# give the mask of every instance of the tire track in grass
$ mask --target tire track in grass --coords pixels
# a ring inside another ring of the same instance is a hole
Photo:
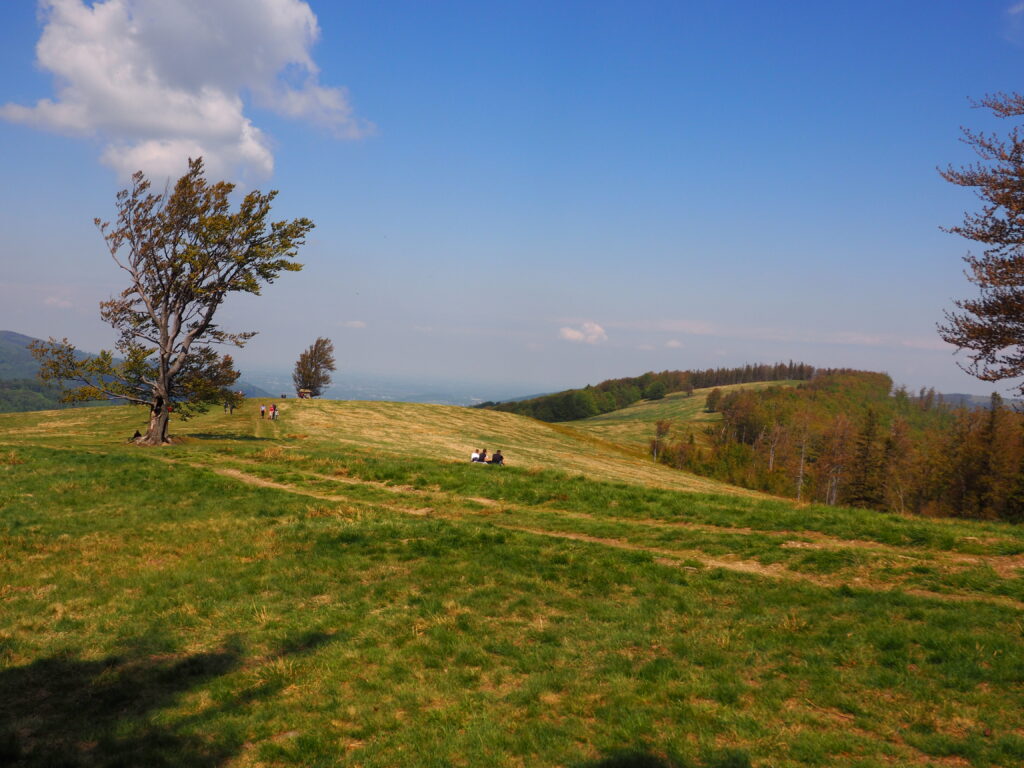
[[[596,544],[631,551],[645,552],[656,556],[655,561],[661,564],[684,568],[686,560],[695,560],[707,567],[721,569],[779,580],[805,582],[824,588],[835,588],[851,585],[847,582],[810,574],[791,571],[780,564],[766,565],[756,561],[714,557],[697,550],[670,550],[634,544],[625,540],[608,538],[573,532],[564,532],[494,523],[495,527],[530,534]],[[954,602],[982,602],[1020,610],[1024,608],[1024,604],[1012,598],[992,595],[966,595],[937,592],[914,588],[889,587],[877,583],[859,582],[854,584],[856,588],[879,592],[897,592],[912,596]]]
[[[1024,555],[970,555],[912,546],[899,547],[876,541],[856,539],[846,539],[811,530],[761,529],[666,519],[601,516],[582,512],[557,509],[557,514],[564,518],[599,523],[609,523],[665,530],[682,530],[709,533],[717,535],[760,535],[784,540],[780,546],[785,549],[834,550],[853,549],[896,560],[916,560],[922,557],[930,558],[936,565],[949,567],[962,566],[986,566],[991,568],[1002,578],[1013,578],[1024,574]],[[409,485],[390,485],[383,482],[304,471],[306,477],[347,485],[372,487],[392,493],[421,494],[431,497],[442,495],[449,501],[471,501],[486,507],[501,506],[503,502],[482,497],[469,497],[456,494],[433,491],[427,492]],[[293,490],[295,486],[282,486]]]
[[[790,571],[780,564],[766,565],[756,561],[711,556],[698,550],[673,550],[634,544],[626,540],[594,536],[582,533],[555,531],[503,523],[487,518],[490,524],[500,529],[550,538],[583,542],[628,551],[644,552],[655,556],[655,562],[674,567],[687,567],[686,561],[697,561],[704,567],[721,569],[775,580],[801,582],[824,588],[837,588],[849,584],[845,581],[830,579],[824,576]],[[190,465],[246,484],[273,489],[310,498],[362,507],[383,508],[415,516],[431,516],[453,521],[462,521],[473,514],[450,514],[438,513],[432,508],[415,508],[354,500],[344,496],[318,493],[252,475],[233,468]],[[897,592],[911,596],[950,602],[982,602],[1021,610],[1024,604],[1012,598],[989,595],[966,595],[936,592],[914,588],[902,589],[898,586],[886,588],[884,584],[866,582],[856,584],[856,588],[879,592]],[[419,492],[415,489],[388,487],[396,492]],[[351,484],[359,483],[349,478],[345,479]],[[464,497],[451,496],[456,501]]]

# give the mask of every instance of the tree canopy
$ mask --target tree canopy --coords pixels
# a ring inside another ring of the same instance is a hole
[[[228,332],[214,322],[216,312],[230,293],[259,294],[263,285],[273,282],[282,271],[298,271],[302,266],[292,260],[314,223],[305,218],[272,222],[268,220],[276,192],[249,192],[233,212],[230,199],[235,185],[225,182],[207,183],[202,159],[189,160],[189,168],[169,194],[154,194],[141,171],[133,176],[131,185],[117,194],[115,223],[95,220],[113,260],[127,275],[129,285],[117,296],[100,303],[100,316],[118,332],[115,351],[105,350],[95,357],[79,360],[68,338],[33,344],[32,353],[40,362],[40,378],[80,385],[64,392],[65,401],[120,399],[150,408],[149,427],[139,443],[154,445],[168,442],[168,416],[172,410],[183,417],[234,396],[229,387],[238,378],[230,355],[220,354],[213,345],[243,346],[256,332]]]
[[[311,397],[319,397],[325,388],[329,386],[331,382],[330,372],[336,371],[334,352],[334,344],[328,339],[319,337],[308,349],[301,353],[295,365],[292,377],[298,394],[307,389]]]
[[[1024,132],[1016,125],[1005,139],[996,135],[963,129],[963,140],[979,157],[978,163],[960,168],[949,167],[940,172],[943,178],[956,185],[972,188],[983,204],[979,213],[965,213],[962,224],[945,229],[985,246],[980,256],[969,252],[965,257],[968,280],[980,289],[978,297],[954,301],[958,311],[945,312],[945,324],[939,325],[939,333],[944,340],[968,352],[969,364],[960,367],[983,381],[998,381],[1024,375]],[[985,98],[979,103],[1000,118],[1024,117],[1024,95],[999,93]],[[1024,382],[1017,388],[1024,394]]]

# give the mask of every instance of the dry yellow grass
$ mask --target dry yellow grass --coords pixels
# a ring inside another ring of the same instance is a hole
[[[530,469],[556,469],[596,479],[627,482],[669,489],[702,492],[752,494],[741,489],[655,464],[649,458],[610,442],[579,433],[565,426],[548,424],[512,414],[451,406],[353,401],[291,401],[287,410],[288,428],[309,434],[315,440],[373,448],[386,453],[466,462],[474,448],[501,449],[509,464]]]
[[[172,421],[171,429],[180,449],[218,439],[256,438],[268,440],[266,449],[282,460],[290,445],[301,438],[302,452],[308,456],[319,446],[345,446],[391,455],[468,462],[472,449],[502,450],[509,465],[537,470],[554,469],[599,480],[624,482],[674,490],[756,496],[753,492],[655,464],[642,450],[584,433],[572,425],[551,424],[508,413],[452,406],[386,402],[288,399],[280,402],[282,416],[276,421],[258,418],[259,400],[252,400],[229,416],[218,408],[188,421]],[[113,407],[11,414],[0,414],[0,446],[26,444],[105,449],[121,444],[125,450],[136,451],[126,440],[136,428],[145,429],[145,409],[119,406]],[[480,466],[480,471],[493,471],[490,467]]]

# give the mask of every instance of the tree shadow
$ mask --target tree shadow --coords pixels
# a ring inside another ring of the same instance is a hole
[[[669,758],[656,755],[644,750],[633,750],[617,751],[597,760],[577,765],[575,768],[699,768],[751,768],[750,758],[743,750],[725,749],[706,754],[701,762],[696,764],[677,758]]]
[[[54,656],[0,672],[0,764],[19,766],[168,766],[185,765],[208,768],[221,764],[237,750],[237,745],[200,739],[174,732],[173,727],[157,724],[150,715],[171,703],[176,696],[213,678],[228,673],[238,665],[239,653],[227,651],[171,658],[111,656],[96,661]]]
[[[239,710],[277,691],[260,689],[237,691],[219,704],[171,724],[159,717],[159,710],[171,706],[180,695],[238,669],[244,657],[237,646],[216,652],[180,656],[127,653],[96,660],[54,656],[0,671],[0,765],[24,768],[81,768],[125,766],[215,768],[239,753],[243,746],[242,737],[234,728],[226,734],[195,727],[219,714]],[[311,652],[333,639],[327,634],[309,633],[287,640],[271,658]]]
[[[631,751],[616,752],[598,760],[577,765],[575,768],[690,768],[689,764],[680,763],[642,751],[629,750]]]
[[[241,433],[221,432],[214,433],[210,432],[202,432],[200,433],[190,433],[177,436],[178,439],[215,440],[223,440],[253,442],[263,442],[270,441],[272,438],[260,437],[250,434]]]

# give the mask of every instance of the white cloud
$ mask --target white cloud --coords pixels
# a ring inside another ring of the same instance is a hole
[[[594,345],[608,340],[607,334],[601,326],[593,322],[584,322],[579,329],[568,327],[564,327],[560,328],[559,333],[560,338],[569,341]]]
[[[55,76],[56,95],[29,106],[9,104],[0,107],[0,118],[69,135],[99,139],[105,145],[100,158],[124,178],[140,168],[153,178],[175,177],[185,170],[187,157],[204,156],[211,178],[232,177],[238,174],[266,177],[273,169],[273,156],[268,138],[245,113],[245,97],[262,107],[327,128],[336,136],[355,139],[372,131],[372,125],[355,118],[345,89],[323,86],[310,52],[319,35],[317,19],[304,0],[103,0],[89,4],[80,0],[39,0],[45,27],[36,48],[38,66]]]
[[[365,321],[357,320],[349,320],[341,323],[342,328],[343,327],[355,329],[362,329],[367,327],[367,323]]]
[[[1024,2],[1018,2],[1011,6],[1007,10],[1008,15],[1016,15],[1021,14],[1024,10]]]
[[[71,302],[63,298],[56,296],[49,296],[44,299],[44,304],[49,307],[53,307],[63,309],[71,308],[73,306]]]
[[[675,339],[671,339],[665,342],[665,347],[675,349],[680,348],[684,345],[681,342]]]

